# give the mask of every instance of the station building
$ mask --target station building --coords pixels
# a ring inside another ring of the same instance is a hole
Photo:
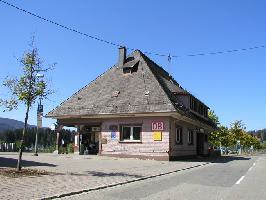
[[[67,126],[77,128],[77,134],[75,137],[75,152],[79,152],[84,150],[88,153],[110,156],[144,158],[160,160],[171,160],[183,157],[208,154],[208,135],[215,129],[215,125],[208,117],[208,111],[209,107],[189,92],[181,87],[164,69],[154,62],[139,50],[135,50],[128,56],[125,47],[119,48],[119,58],[117,63],[104,73],[78,91],[47,114],[46,116],[57,120],[59,127]],[[58,128],[58,139],[60,132],[60,128]]]

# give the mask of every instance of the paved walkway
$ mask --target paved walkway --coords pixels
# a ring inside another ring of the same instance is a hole
[[[118,187],[113,187],[102,190],[87,192],[80,194],[62,198],[60,199],[69,200],[86,200],[90,199],[105,200],[176,200],[180,199],[183,200],[266,200],[266,189],[265,191],[266,180],[265,176],[266,172],[266,155],[259,155],[257,156],[242,156],[226,157],[204,167],[200,167],[172,174],[151,179],[144,181],[140,181]]]
[[[0,199],[41,199],[59,196],[65,194],[76,193],[118,184],[123,184],[128,182],[150,178],[159,175],[192,167],[206,164],[206,162],[172,162],[162,161],[114,158],[109,157],[89,155],[85,156],[73,155],[63,155],[41,154],[37,157],[25,153],[23,156],[23,164],[28,168],[41,169],[56,173],[52,175],[47,175],[35,177],[30,177],[12,178],[0,176]],[[16,165],[17,154],[0,153],[0,167],[12,167]]]

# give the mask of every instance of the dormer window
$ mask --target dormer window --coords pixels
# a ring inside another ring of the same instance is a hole
[[[209,116],[208,115],[208,107],[207,107],[202,103],[195,98],[191,96],[190,99],[190,109],[205,117]]]
[[[137,72],[138,68],[139,61],[133,60],[132,61],[126,62],[123,66],[123,73],[126,74]]]
[[[209,108],[205,107],[204,112],[204,116],[207,117],[208,117],[208,109]]]
[[[123,73],[126,74],[131,73],[131,68],[123,68]]]
[[[190,106],[191,110],[193,110],[197,112],[198,103],[195,98],[191,97],[190,98]]]

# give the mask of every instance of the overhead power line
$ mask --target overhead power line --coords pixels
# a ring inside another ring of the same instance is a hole
[[[59,27],[67,30],[81,35],[100,42],[117,47],[121,47],[126,45],[116,43],[91,35],[88,34],[80,31],[76,29],[59,23],[34,13],[19,7],[6,1],[2,0],[0,0],[0,2],[8,6],[20,11],[24,13],[32,16],[48,23],[50,23]],[[219,51],[203,53],[197,53],[182,55],[174,55],[167,53],[168,54],[164,54],[148,51],[144,51],[143,53],[156,56],[167,57],[168,61],[170,62],[172,58],[191,57],[200,56],[213,55],[217,55],[222,54],[239,52],[244,51],[254,50],[266,47],[265,45],[260,45],[251,47],[235,49]],[[133,48],[129,48],[127,47],[128,50],[136,50]]]

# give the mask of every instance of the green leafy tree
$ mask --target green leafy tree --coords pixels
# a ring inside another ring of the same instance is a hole
[[[245,133],[242,137],[242,144],[244,148],[248,148],[252,146],[253,144],[254,146],[254,140],[255,138],[249,134]]]
[[[225,147],[230,147],[232,143],[232,136],[230,134],[229,129],[225,126],[220,126],[218,132],[219,130],[220,136],[221,145]]]
[[[233,140],[233,144],[236,145],[237,141],[238,140],[239,140],[241,145],[243,148],[244,149],[250,148],[252,146],[256,149],[260,149],[261,147],[260,141],[255,137],[254,137],[250,134],[246,132],[246,128],[244,124],[241,120],[238,120],[232,123],[229,132],[230,130],[230,134],[232,134],[234,139]]]
[[[213,131],[209,136],[209,141],[211,145],[215,147],[219,147],[221,143],[221,141],[220,132],[217,130]]]
[[[218,116],[215,114],[213,110],[211,110],[208,114],[209,118],[216,124],[217,128],[217,129],[212,132],[209,136],[209,140],[212,145],[216,147],[219,147],[220,145],[224,147],[235,147],[237,143],[237,140],[239,140],[241,145],[244,149],[250,148],[252,146],[256,149],[262,148],[262,146],[257,138],[254,137],[250,134],[246,132],[246,128],[244,124],[241,120],[238,120],[234,122],[230,125],[230,129],[220,124]]]
[[[208,117],[212,120],[215,125],[216,123],[217,128],[220,124],[219,119],[218,117],[213,110],[210,110],[208,113]]]
[[[212,132],[209,137],[209,140],[211,144],[215,147],[218,147],[223,146],[228,148],[229,147],[233,146],[235,143],[235,138],[234,134],[230,133],[230,131],[227,127],[220,124],[218,116],[217,116],[213,110],[210,110],[208,114],[209,118],[216,124],[217,128],[217,129]]]
[[[30,46],[30,50],[26,51],[24,55],[20,61],[21,65],[22,65],[23,71],[20,77],[12,78],[6,78],[3,84],[11,93],[10,99],[1,99],[0,104],[6,108],[4,111],[8,110],[9,111],[17,108],[20,103],[24,104],[26,108],[24,124],[24,128],[23,128],[20,146],[18,159],[17,166],[17,170],[20,171],[21,169],[21,164],[22,154],[25,138],[25,133],[27,130],[27,126],[29,111],[32,106],[38,98],[44,98],[53,92],[48,88],[48,81],[43,78],[39,77],[40,74],[44,75],[48,71],[52,68],[51,67],[45,68],[43,67],[43,63],[39,57],[37,48],[34,45],[34,41],[33,39]]]
[[[235,144],[237,140],[240,140],[240,144],[242,145],[244,144],[245,134],[245,130],[246,128],[244,124],[241,120],[238,120],[234,122],[231,125],[230,129],[230,133],[231,133],[234,135],[235,141],[234,140]]]
[[[226,148],[230,147],[234,147],[236,143],[235,136],[231,133],[230,133],[228,129],[228,134],[224,136],[222,146],[226,147]]]
[[[212,132],[209,136],[209,142],[215,147],[219,147],[221,143],[221,133],[219,129],[220,124],[218,116],[217,116],[213,110],[210,110],[208,114],[208,117],[212,120],[215,125],[216,123],[217,129]]]

